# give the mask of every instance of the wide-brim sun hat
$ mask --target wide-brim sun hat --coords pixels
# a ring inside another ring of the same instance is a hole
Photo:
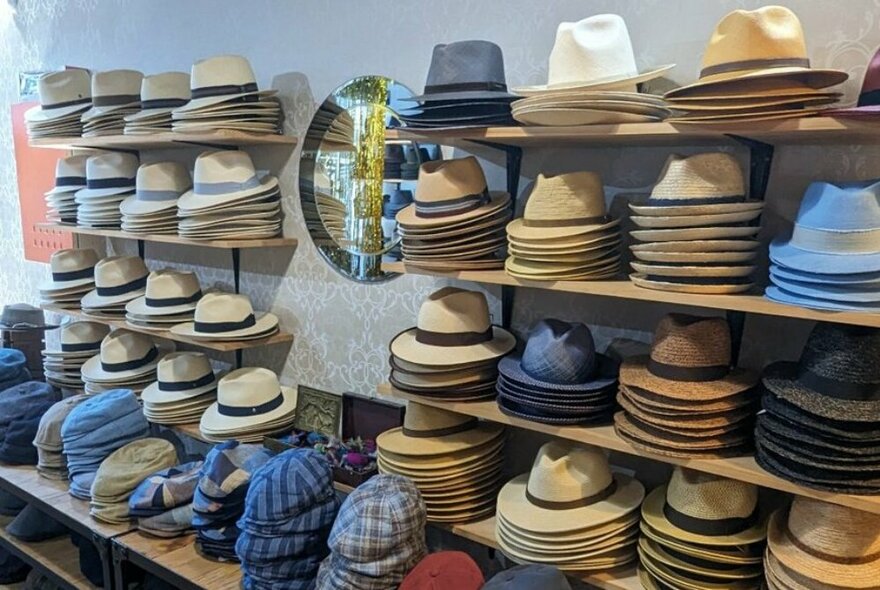
[[[209,433],[222,433],[227,431],[244,432],[251,430],[258,430],[268,424],[274,424],[281,421],[295,411],[297,399],[297,387],[280,386],[281,404],[273,410],[260,414],[256,420],[256,414],[232,416],[222,414],[219,407],[219,402],[215,402],[205,410],[200,422],[200,428]]]
[[[447,435],[427,436],[420,437],[407,435],[402,427],[392,429],[381,434],[377,437],[377,444],[383,451],[414,457],[421,457],[462,452],[484,445],[503,436],[503,426],[494,424],[480,424],[475,427],[464,431]]]
[[[195,322],[188,322],[172,326],[170,330],[174,335],[202,339],[223,339],[227,340],[236,339],[240,339],[264,335],[268,336],[279,324],[278,317],[271,313],[267,312],[257,312],[254,314],[255,322],[252,326],[245,328],[223,332],[205,332],[197,330]]]
[[[709,278],[702,282],[697,282],[693,280],[683,280],[679,281],[666,277],[653,277],[639,273],[631,273],[629,277],[635,286],[651,289],[674,292],[701,294],[732,294],[745,292],[754,287],[754,283],[749,279],[742,281],[736,281],[732,279],[725,279]]]
[[[279,187],[277,177],[269,175],[265,175],[257,179],[254,185],[246,188],[232,189],[227,192],[209,193],[199,192],[199,188],[192,189],[182,194],[177,202],[179,209],[198,210],[239,201],[253,196],[271,192]]]

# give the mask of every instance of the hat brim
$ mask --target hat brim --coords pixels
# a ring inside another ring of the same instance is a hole
[[[138,368],[124,371],[119,371],[113,372],[107,371],[102,368],[100,354],[93,356],[84,363],[81,370],[82,377],[86,380],[98,382],[102,385],[105,384],[111,385],[116,382],[128,380],[145,375],[155,370],[163,356],[161,349],[156,358],[152,361]]]
[[[401,101],[412,102],[420,102],[427,103],[441,101],[465,101],[472,100],[515,99],[520,97],[505,91],[470,90],[472,91],[465,91],[434,93],[425,93],[420,95],[409,97],[404,97],[400,99]]]
[[[87,187],[86,183],[81,185],[71,185],[57,186],[44,193],[44,196],[65,195],[67,199],[72,200],[75,198],[75,193]]]
[[[524,218],[513,219],[506,227],[511,240],[516,241],[522,240],[527,241],[534,241],[560,239],[576,237],[586,237],[585,234],[593,234],[617,227],[620,223],[620,219],[608,216],[606,222],[588,225],[548,227],[539,226],[535,227],[529,226]]]
[[[214,403],[206,409],[200,421],[200,429],[214,435],[230,432],[258,431],[261,427],[272,425],[283,420],[289,415],[292,420],[296,405],[298,394],[297,388],[281,386],[280,390],[283,400],[280,406],[264,414],[245,416],[226,416],[219,413],[218,403]]]
[[[729,442],[719,441],[708,444],[702,443],[676,444],[669,441],[665,437],[658,437],[650,434],[634,426],[625,412],[619,412],[614,415],[614,430],[620,438],[630,444],[633,448],[645,453],[662,457],[669,457],[681,459],[718,459],[742,456],[752,453],[753,447],[748,435],[743,435],[742,440]]]
[[[155,382],[147,387],[141,394],[141,398],[145,403],[152,404],[165,404],[177,402],[185,402],[199,396],[209,393],[217,388],[217,373],[213,382],[209,384],[195,389],[179,391],[164,391],[159,389],[159,383]]]
[[[392,339],[389,347],[392,354],[407,362],[421,365],[432,366],[458,365],[475,362],[486,361],[503,356],[509,352],[515,347],[516,339],[514,335],[501,327],[492,326],[492,340],[468,346],[437,346],[420,343],[416,339],[417,328],[412,328],[400,333]]]
[[[657,544],[666,548],[675,550],[682,554],[719,564],[734,565],[759,565],[764,561],[762,556],[765,546],[764,541],[753,544],[726,546],[715,545],[711,546],[693,544],[662,533],[653,529],[642,519],[639,526],[643,535]]]
[[[736,90],[738,85],[769,80],[781,82],[789,82],[815,89],[822,89],[845,82],[849,75],[842,71],[827,69],[815,69],[800,67],[783,67],[779,68],[766,68],[749,71],[738,71],[721,73],[705,77],[691,84],[671,90],[664,95],[665,99],[684,98],[691,92],[713,88],[722,94],[725,89]]]
[[[450,225],[476,219],[491,214],[508,206],[510,202],[510,196],[507,192],[491,191],[489,203],[461,214],[441,217],[421,218],[416,215],[416,205],[412,204],[400,210],[396,217],[397,222],[406,227],[423,228],[437,228],[441,230]]]
[[[844,287],[848,285],[857,285],[866,287],[870,284],[872,288],[880,285],[880,273],[858,273],[837,275],[832,274],[801,271],[776,264],[771,264],[770,271],[771,276],[776,275],[786,280],[822,285]]]
[[[192,189],[181,195],[177,202],[178,208],[197,214],[204,213],[206,209],[213,209],[218,206],[228,204],[264,193],[268,193],[279,187],[277,177],[269,175],[262,178],[258,187],[217,195],[198,195]],[[267,194],[266,197],[272,196]]]
[[[864,285],[854,284],[847,286],[824,285],[817,283],[803,282],[784,278],[773,272],[772,266],[770,276],[771,282],[786,292],[807,298],[816,298],[820,300],[859,303],[880,303],[880,292],[875,285],[868,284]]]
[[[694,263],[703,264],[708,263],[724,265],[753,262],[757,256],[757,252],[752,250],[744,251],[693,252],[633,251],[633,256],[641,262],[656,263]]]
[[[873,313],[880,310],[880,302],[865,302],[832,300],[795,293],[775,284],[767,287],[765,291],[765,297],[770,300],[781,303],[826,311],[849,311]]]
[[[732,566],[717,566],[704,563],[688,561],[672,553],[662,544],[642,536],[638,541],[640,553],[647,554],[652,560],[669,568],[673,571],[682,571],[693,575],[699,579],[704,578],[720,584],[729,579],[733,583],[740,581],[746,582],[750,580],[755,583],[763,576],[763,567],[759,564],[751,564]]]
[[[605,389],[616,382],[618,365],[609,357],[596,353],[596,368],[595,375],[590,379],[582,383],[574,384],[562,384],[545,381],[531,376],[521,367],[521,355],[510,355],[501,359],[498,365],[498,371],[507,378],[527,388],[532,387],[542,390],[547,390],[559,392],[572,392],[593,391]]]
[[[756,372],[746,369],[737,367],[732,369],[724,378],[711,381],[696,382],[676,381],[659,377],[651,373],[648,368],[650,357],[642,355],[628,358],[621,364],[619,377],[621,384],[637,387],[657,394],[680,399],[694,399],[700,401],[715,400],[739,394],[756,386],[759,381],[759,376]]]
[[[749,238],[756,235],[760,230],[759,226],[722,226],[718,227],[709,227],[666,229],[634,230],[629,233],[637,241],[650,242],[684,241],[691,240],[712,240],[736,238]]]
[[[576,126],[599,125],[610,125],[634,123],[647,123],[661,121],[665,115],[657,115],[633,113],[618,111],[581,108],[559,108],[537,107],[533,109],[522,109],[513,111],[513,118],[524,125],[543,126]]]
[[[40,106],[33,107],[25,112],[24,117],[26,123],[39,123],[52,121],[78,113],[82,113],[91,108],[91,103],[73,105],[65,107],[61,107],[45,110]]]
[[[131,216],[144,215],[171,210],[177,208],[177,199],[162,201],[146,201],[137,198],[137,193],[128,197],[119,204],[119,209],[122,214]]]
[[[218,338],[231,339],[253,336],[259,334],[269,333],[273,328],[277,328],[279,324],[279,320],[274,314],[266,312],[255,312],[256,323],[252,327],[226,332],[216,332],[208,333],[200,332],[195,329],[195,322],[188,322],[176,325],[170,328],[171,333],[180,336],[209,340]]]
[[[141,103],[139,99],[138,101],[122,104],[107,106],[93,106],[81,114],[81,122],[86,123],[98,119],[106,115],[117,113],[117,114],[121,111],[132,109],[139,109]]]
[[[97,289],[92,290],[82,297],[81,302],[82,307],[87,308],[98,308],[124,304],[132,300],[145,295],[145,288],[140,288],[127,293],[111,296],[103,296],[99,295]]]
[[[428,437],[414,437],[405,435],[401,426],[384,432],[377,437],[376,442],[381,452],[385,451],[403,456],[421,457],[465,452],[484,445],[503,436],[504,431],[503,426],[497,424],[481,423],[476,427],[462,432],[444,436]]]
[[[675,67],[676,63],[658,66],[648,71],[642,72],[635,75],[611,77],[597,80],[572,83],[553,84],[517,87],[512,89],[514,93],[526,97],[549,93],[570,92],[574,93],[583,91],[616,90],[661,77],[665,73]]]
[[[777,239],[770,244],[769,249],[771,261],[799,271],[833,274],[844,274],[874,272],[880,271],[880,253],[860,254],[837,254],[809,251],[793,245],[790,241]]]
[[[674,205],[652,206],[650,200],[643,204],[630,203],[629,207],[636,215],[654,217],[692,216],[731,214],[743,213],[763,209],[764,205],[763,201],[751,200],[734,203],[725,203],[698,205],[687,205],[687,200],[682,199],[680,205]]]
[[[278,90],[260,90],[252,92],[224,95],[194,99],[190,100],[187,104],[172,110],[173,115],[183,114],[204,109],[208,107],[212,107],[228,101],[248,96],[255,96],[261,98],[276,95]],[[243,103],[237,106],[247,105],[247,103]]]
[[[136,188],[134,181],[132,180],[131,186],[97,189],[82,188],[75,193],[76,202],[82,204],[81,202],[102,197],[107,197],[121,195],[134,192]]]
[[[755,284],[751,282],[739,283],[732,283],[727,284],[723,281],[713,284],[698,284],[683,282],[676,282],[673,280],[658,280],[643,274],[637,273],[630,274],[630,279],[636,286],[644,288],[672,292],[702,294],[732,294],[745,292],[751,289]]]
[[[653,216],[642,216],[636,215],[629,217],[638,227],[649,229],[684,228],[692,227],[715,226],[752,221],[761,215],[763,209],[759,207],[737,212],[719,213],[709,211],[701,213],[693,212],[687,215],[674,215],[670,214]]]
[[[667,263],[646,263],[634,261],[630,265],[638,273],[654,277],[693,278],[705,277],[710,278],[738,278],[751,276],[757,268],[753,265],[715,265],[714,263],[689,265],[690,263],[673,264]]]
[[[146,296],[142,296],[128,302],[125,307],[126,312],[137,315],[150,317],[151,316],[164,316],[184,313],[195,310],[197,302],[188,303],[176,306],[164,307],[151,307],[146,304]]]

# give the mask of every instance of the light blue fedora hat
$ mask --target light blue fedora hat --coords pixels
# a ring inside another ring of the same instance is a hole
[[[880,290],[877,285],[847,284],[824,284],[792,280],[775,275],[771,271],[771,281],[778,287],[788,292],[799,296],[831,301],[862,303],[880,303]]]
[[[789,268],[776,264],[770,264],[770,277],[772,281],[777,277],[783,280],[798,281],[808,283],[816,283],[822,285],[832,285],[843,287],[880,288],[880,272],[870,273],[835,274],[807,272]]]
[[[880,302],[867,303],[835,301],[793,293],[785,289],[775,285],[766,287],[765,296],[772,301],[820,310],[839,311],[880,312]]]

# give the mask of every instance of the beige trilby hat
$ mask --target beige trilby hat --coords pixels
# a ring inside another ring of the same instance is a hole
[[[30,123],[43,123],[55,120],[88,109],[92,104],[91,77],[87,70],[76,68],[45,74],[38,79],[38,91],[41,105],[28,110],[25,114],[25,120]]]
[[[499,358],[512,350],[515,345],[515,337],[505,329],[492,325],[487,301],[483,293],[451,287],[445,287],[429,295],[420,308],[417,326],[398,334],[390,343],[391,353],[407,362],[430,366],[456,365]]]
[[[508,234],[512,240],[549,240],[574,236],[605,230],[617,224],[618,220],[613,219],[607,215],[606,205],[603,186],[599,175],[593,172],[575,172],[550,176],[540,174],[536,180],[532,191],[525,206],[523,217],[510,222],[507,227]]]
[[[86,308],[97,308],[122,304],[143,295],[149,271],[141,258],[137,256],[115,256],[102,259],[96,265],[94,271],[96,289],[89,292],[82,299],[82,306]]]
[[[182,72],[167,72],[153,75],[145,76],[142,81],[140,94],[141,98],[141,111],[124,117],[125,123],[137,121],[141,119],[150,118],[163,113],[169,113],[176,108],[183,106],[189,101],[190,93],[189,83],[190,79],[189,74]]]
[[[92,107],[82,115],[82,121],[87,122],[109,113],[123,109],[140,107],[140,91],[144,73],[134,70],[121,69],[95,73],[91,80]]]
[[[135,155],[119,152],[111,152],[89,157],[86,163],[87,187],[76,192],[77,202],[114,195],[118,195],[134,191],[139,160]]]
[[[154,371],[161,357],[160,351],[153,340],[148,336],[122,329],[117,329],[104,338],[101,344],[100,354],[89,359],[82,367],[82,375],[84,380],[103,382],[115,382],[127,380]]]
[[[220,55],[196,61],[192,66],[190,81],[190,101],[185,105],[175,110],[174,114],[184,114],[235,99],[248,98],[243,104],[256,101],[261,97],[269,96],[275,94],[275,90],[259,91],[255,76],[250,63],[245,57],[237,55]]]
[[[245,432],[256,431],[284,420],[292,421],[296,407],[297,393],[296,388],[281,386],[275,373],[265,368],[243,368],[230,373],[220,380],[217,387],[217,402],[211,405],[203,414],[199,429],[210,434],[221,434],[225,432]]]
[[[90,357],[99,352],[102,341],[110,333],[107,325],[89,321],[77,321],[63,325],[60,330],[60,348],[55,350],[48,349],[43,351],[44,356],[65,358]]]
[[[212,391],[218,386],[215,374],[209,360],[203,353],[193,352],[181,352],[167,355],[159,363],[157,367],[157,381],[145,389],[141,396],[144,402],[152,404],[164,404],[172,402],[181,402]]]
[[[789,510],[780,510],[773,514],[769,527],[768,549],[782,565],[793,571],[819,583],[847,589],[876,589],[880,583],[880,515],[796,495]]]
[[[58,159],[56,165],[55,182],[55,186],[49,191],[45,195],[74,192],[87,186],[86,175],[86,163],[89,156],[83,155],[76,155]]]
[[[793,84],[804,84],[813,88],[824,88],[844,82],[848,77],[845,72],[827,69],[811,69],[802,27],[797,17],[790,9],[779,6],[766,6],[753,11],[736,10],[726,15],[716,26],[703,57],[699,81],[667,93],[666,97],[684,97],[691,91],[714,85],[725,84],[725,88],[737,89],[737,82],[748,82],[771,78],[782,78]]]
[[[139,166],[137,171],[135,194],[125,199],[119,206],[120,212],[125,216],[135,219],[139,216],[147,215],[175,208],[181,195],[192,187],[192,183],[189,173],[182,164],[175,162],[158,162]]]
[[[193,188],[182,195],[177,203],[181,210],[199,211],[220,205],[236,202],[278,188],[277,178],[271,175],[259,176],[251,159],[247,152],[239,150],[224,150],[203,153],[196,159],[193,177]]]
[[[411,401],[407,408],[403,426],[386,431],[378,436],[376,441],[380,454],[384,451],[398,455],[417,457],[463,453],[501,437],[504,431],[502,425],[487,423],[480,423],[477,419]]]
[[[209,293],[200,298],[195,309],[194,321],[176,325],[171,328],[171,333],[182,336],[205,339],[238,339],[267,336],[278,329],[278,318],[273,314],[264,312],[256,313],[247,295],[222,293]]]
[[[95,268],[98,263],[98,254],[92,249],[65,249],[54,252],[50,258],[50,268],[52,275],[52,282],[41,286],[40,291],[46,293],[61,291],[94,283]]]
[[[143,316],[159,316],[179,314],[194,310],[202,294],[197,275],[193,272],[185,272],[167,269],[151,272],[147,278],[145,295],[127,303],[126,312]]]

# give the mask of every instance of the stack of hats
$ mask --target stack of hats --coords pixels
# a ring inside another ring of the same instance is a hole
[[[435,45],[423,94],[402,100],[417,101],[419,105],[408,111],[399,113],[399,118],[409,127],[459,127],[505,125],[513,124],[509,104],[517,97],[507,92],[502,48],[488,41],[474,40]]]
[[[343,588],[397,588],[406,576],[426,555],[425,528],[426,519],[425,506],[419,491],[410,479],[395,475],[379,474],[357,487],[344,501],[332,529],[329,539],[330,555],[320,564],[315,590],[337,590]]]
[[[193,461],[155,472],[142,481],[134,490],[128,500],[129,516],[138,519],[138,529],[154,536],[166,538],[180,536],[191,529],[192,519],[192,503],[204,461]]]
[[[387,181],[392,181],[402,179],[402,166],[406,161],[404,146],[398,143],[385,144],[384,157],[383,178]]]
[[[178,463],[176,450],[173,444],[165,439],[155,438],[144,438],[129,443],[117,449],[102,462],[97,471],[91,487],[90,514],[95,519],[112,524],[124,524],[130,522],[129,507],[129,498],[137,486],[150,475],[159,470],[171,468]]]
[[[33,444],[41,418],[60,398],[59,393],[49,384],[36,381],[27,381],[4,389],[0,395],[0,462],[15,465],[37,465],[38,461],[37,449]]]
[[[507,226],[507,232],[509,257],[505,264],[505,271],[512,276],[534,280],[590,280],[608,278],[618,274],[620,255],[620,237],[619,220],[607,215],[604,191],[599,175],[592,172],[576,172],[550,176],[539,174],[524,209],[523,217],[512,221]]]
[[[563,126],[655,122],[663,119],[669,114],[662,97],[639,93],[636,85],[659,77],[674,66],[668,65],[640,73],[636,66],[634,52],[626,24],[620,16],[613,14],[603,14],[589,17],[577,22],[563,22],[558,27],[555,41],[549,60],[547,85],[516,88],[515,92],[527,97],[513,103],[513,116],[518,122],[528,125]]]
[[[70,481],[70,494],[81,499],[89,500],[91,487],[99,466],[112,452],[135,440],[146,437],[149,432],[149,425],[143,415],[139,401],[131,390],[117,389],[89,397],[70,411],[61,427],[61,435]]]
[[[199,425],[201,434],[207,439],[216,442],[234,439],[243,442],[260,442],[265,436],[291,429],[294,420],[297,402],[297,388],[281,386],[275,373],[266,368],[242,368],[229,373],[218,382],[216,391],[217,401],[212,403],[202,414]]]
[[[880,515],[796,495],[789,509],[780,509],[771,516],[768,528],[768,545],[765,562],[767,586],[770,590],[833,589],[841,588],[869,590],[877,587],[880,568]]]
[[[85,392],[91,394],[122,388],[139,393],[156,380],[156,369],[159,362],[167,351],[162,349],[148,336],[123,329],[117,329],[104,338],[101,344],[100,353],[92,357],[82,365],[81,373],[85,386]]]
[[[267,312],[255,312],[247,295],[222,293],[206,293],[199,299],[195,308],[194,321],[186,322],[172,326],[170,330],[173,334],[197,340],[214,341],[227,341],[256,340],[266,338],[279,331],[279,320],[274,314]]]
[[[492,325],[487,301],[483,293],[451,287],[445,287],[430,295],[421,306],[417,326],[398,334],[390,343],[391,384],[401,391],[451,401],[472,401],[495,397],[498,359],[512,350],[517,343],[514,335],[500,327]]]
[[[223,55],[197,61],[192,67],[190,82],[190,99],[188,103],[172,111],[173,131],[178,132],[201,133],[222,130],[243,131],[257,133],[280,133],[281,111],[279,102],[272,97],[278,92],[274,90],[260,91],[250,64],[245,57],[233,55]]]
[[[176,162],[158,162],[140,166],[137,172],[135,194],[128,197],[120,203],[119,208],[122,215],[121,226],[123,230],[136,235],[161,234],[176,235],[178,231],[177,202],[180,196],[192,187],[190,175],[184,166]]]
[[[157,365],[157,381],[148,386],[141,394],[145,416],[150,422],[163,425],[184,424],[198,422],[204,412],[217,398],[217,379],[209,360],[202,352],[182,352],[167,355]]]
[[[37,81],[40,105],[27,110],[24,116],[29,138],[34,139],[57,137],[79,137],[82,133],[81,114],[92,106],[90,73],[86,70],[76,68],[45,74]]]
[[[491,578],[480,590],[487,590],[573,590],[566,576],[557,568],[551,565],[527,564],[529,565],[519,565],[500,572]]]
[[[144,295],[130,301],[125,305],[126,315],[126,323],[139,330],[168,330],[175,325],[193,320],[197,302],[203,296],[197,275],[193,272],[164,269],[152,272],[147,277]]]
[[[62,425],[70,412],[87,398],[84,394],[68,397],[52,405],[44,414],[40,421],[32,443],[36,448],[38,457],[37,470],[40,475],[48,479],[68,481],[67,459],[63,452],[63,446],[61,434]]]
[[[597,352],[589,327],[581,323],[569,323],[554,319],[539,321],[531,330],[522,355],[512,354],[500,360],[497,387],[499,408],[506,414],[545,424],[610,423],[615,408],[618,366],[612,359]]]
[[[20,350],[12,348],[0,348],[0,392],[17,385],[31,380],[31,375],[27,367],[27,360],[24,354]]]
[[[242,239],[257,239],[274,237],[281,232],[281,197],[277,177],[258,174],[250,157],[245,151],[227,150],[203,153],[196,159],[194,171],[194,188],[182,195],[178,201],[179,231],[180,236],[196,240]]]
[[[723,124],[802,117],[818,113],[826,105],[836,102],[840,94],[822,90],[844,82],[848,76],[845,72],[829,69],[811,69],[801,23],[790,9],[779,6],[766,6],[753,11],[736,10],[726,15],[716,26],[703,57],[699,81],[670,91],[665,96],[671,108],[683,112],[670,120],[676,123]]]
[[[427,509],[428,521],[447,523],[467,522],[484,518],[494,512],[496,495],[500,481],[504,446],[504,430],[501,425],[480,422],[475,418],[412,402],[408,406],[403,426],[386,431],[377,437],[379,472],[401,475],[409,478],[419,487]]]
[[[47,330],[54,330],[60,326],[45,323],[45,316],[43,310],[26,303],[14,303],[12,304],[4,305],[0,314],[0,332],[43,332]]]
[[[676,467],[668,484],[654,489],[646,498],[642,506],[641,536],[639,540],[640,578],[645,588],[655,590],[661,588],[722,588],[759,589],[763,580],[762,556],[767,535],[766,519],[761,515],[758,504],[758,489],[755,485]]]
[[[182,72],[168,72],[160,74],[145,76],[141,83],[140,95],[141,99],[139,111],[124,117],[124,134],[129,135],[138,135],[168,132],[172,131],[172,111],[176,108],[183,106],[189,101],[190,94],[189,83],[189,75]]]
[[[81,390],[85,387],[81,375],[81,368],[88,359],[100,353],[101,342],[109,333],[109,327],[104,324],[87,321],[77,321],[63,325],[60,331],[59,348],[42,350],[44,371],[47,382],[57,387]]]
[[[759,415],[756,430],[757,462],[766,470],[782,478],[807,487],[844,494],[880,494],[880,375],[877,357],[880,352],[880,329],[820,323],[813,329],[798,362],[779,362],[766,367],[762,379],[764,387],[763,412]]]
[[[714,294],[726,294],[746,291],[752,286],[758,243],[755,237],[760,228],[753,224],[762,213],[763,201],[746,199],[743,173],[735,158],[727,153],[714,152],[685,157],[674,155],[669,158],[648,200],[644,204],[629,204],[634,214],[631,219],[640,229],[631,232],[632,237],[641,242],[630,247],[636,260],[631,263],[635,272],[630,279],[640,287],[669,291]]]
[[[432,160],[427,148],[417,148],[411,144],[410,146],[404,146],[405,162],[400,165],[400,174],[399,179],[405,181],[409,180],[414,181],[418,179],[418,174],[421,163]]]
[[[95,268],[99,260],[97,253],[91,249],[63,249],[53,253],[50,258],[51,282],[39,286],[41,304],[55,306],[65,309],[79,309],[82,297],[95,288]]]
[[[128,197],[134,193],[136,186],[136,176],[139,163],[137,156],[127,153],[110,152],[89,157],[86,163],[86,187],[75,192],[75,201],[77,205],[77,224],[84,227],[101,228],[120,228],[122,217],[119,206]]]
[[[584,572],[605,570],[630,563],[636,559],[638,509],[646,493],[641,483],[629,476],[612,472],[604,452],[596,447],[554,440],[543,445],[539,450],[530,472],[518,476],[504,485],[498,496],[496,537],[502,551],[514,562],[552,564],[564,571]]]
[[[880,281],[880,242],[874,239],[875,229],[880,225],[880,181],[839,185],[822,182],[812,182],[803,197],[791,237],[787,239],[778,238],[770,244],[770,284],[765,291],[766,297],[774,301],[824,310],[874,312],[880,310],[880,297],[877,286]]]
[[[859,96],[855,105],[845,108],[827,109],[822,112],[822,116],[870,121],[876,119],[880,113],[880,65],[880,49],[878,49],[867,64]]]
[[[52,222],[66,224],[76,224],[78,206],[75,200],[75,192],[87,187],[86,170],[86,164],[88,157],[83,155],[76,155],[58,159],[56,164],[55,185],[52,189],[44,194],[44,199],[47,205],[47,220]]]
[[[620,390],[618,401],[624,410],[615,415],[615,428],[619,436],[638,449],[668,457],[693,458],[712,458],[743,455],[752,449],[752,432],[757,399],[754,389],[759,379],[758,373],[742,368],[732,368],[732,346],[729,326],[723,319],[671,314],[664,317],[658,324],[649,356],[636,356],[625,359],[620,368]]]
[[[272,457],[271,452],[259,445],[229,441],[216,446],[207,454],[193,499],[193,511],[192,526],[197,530],[197,546],[204,555],[226,561],[237,561],[235,545],[240,533],[237,522],[244,512],[245,500],[253,474]]]
[[[382,221],[383,235],[386,240],[394,239],[397,226],[396,216],[398,212],[412,204],[413,200],[413,194],[411,190],[398,189],[394,191],[389,195],[385,195],[383,200],[382,217]]]
[[[144,295],[149,271],[146,266],[143,259],[137,256],[112,256],[100,260],[94,267],[94,280],[95,288],[84,295],[80,302],[83,312],[98,319],[122,319],[125,315],[125,307],[126,303]]]
[[[258,589],[283,588],[294,590],[306,590],[313,587],[320,563],[328,554],[327,541],[340,504],[334,488],[332,468],[325,456],[311,449],[290,449],[271,459],[254,473],[246,498],[244,514],[237,524],[241,531],[235,546],[243,574],[242,587]]]
[[[413,568],[400,585],[399,590],[438,590],[445,588],[460,590],[480,590],[484,587],[485,581],[481,570],[474,560],[466,553],[459,551],[441,551],[427,555]]]
[[[413,265],[436,270],[480,270],[501,268],[503,261],[497,256],[506,243],[504,228],[511,216],[510,196],[507,192],[489,191],[483,170],[475,157],[469,157],[444,161],[433,161],[422,164],[413,204],[400,210],[397,215],[398,229],[401,236],[404,261]]]
[[[140,110],[140,93],[143,75],[140,71],[121,69],[95,73],[91,80],[92,107],[81,115],[83,126],[83,137],[92,137],[122,134],[125,125],[124,118]]]

